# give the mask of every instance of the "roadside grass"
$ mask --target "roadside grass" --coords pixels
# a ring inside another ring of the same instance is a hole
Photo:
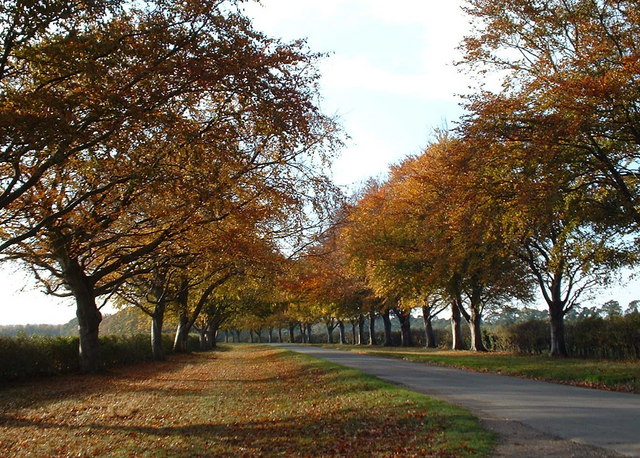
[[[403,389],[358,372],[305,356],[270,347],[234,345],[222,347],[227,351],[175,356],[162,363],[146,363],[117,369],[106,375],[84,376],[63,376],[6,386],[0,392],[0,456],[247,456],[297,455],[318,456],[336,455],[369,456],[487,456],[496,442],[493,433],[485,431],[468,411]]]
[[[488,372],[593,388],[625,392],[640,393],[640,361],[600,360],[569,358],[553,358],[546,356],[519,355],[499,352],[478,353],[467,351],[454,351],[418,348],[378,347],[366,347],[346,345],[321,345],[326,347],[366,354],[389,357],[438,365],[466,369],[479,372]]]

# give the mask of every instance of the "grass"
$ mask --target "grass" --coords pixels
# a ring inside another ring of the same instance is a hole
[[[30,382],[0,390],[0,456],[249,456],[298,455],[317,456],[338,455],[361,456],[481,456],[490,454],[495,439],[492,433],[486,432],[468,411],[385,383],[356,371],[279,349],[254,346],[226,346],[222,352],[175,356],[165,363],[148,363],[120,368],[107,375],[85,376],[63,376]]]
[[[565,384],[624,392],[640,393],[640,361],[599,360],[570,358],[553,358],[546,356],[529,356],[495,352],[481,353],[466,351],[451,351],[416,348],[365,347],[341,345],[322,345],[328,347],[362,353],[451,367],[462,368],[474,371],[516,376]]]

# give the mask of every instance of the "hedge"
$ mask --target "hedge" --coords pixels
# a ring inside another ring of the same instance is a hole
[[[589,358],[640,359],[640,313],[632,313],[624,316],[617,316],[606,318],[594,317],[565,323],[567,350],[571,356]],[[542,354],[547,352],[550,346],[549,325],[547,320],[531,320],[524,322],[484,329],[485,344],[492,350],[512,352],[527,354]]]
[[[79,342],[79,337],[19,336],[14,338],[0,337],[0,381],[7,381],[18,380],[33,377],[73,373],[78,372],[79,368],[79,358],[78,354]],[[148,335],[122,336],[113,335],[100,338],[102,366],[105,369],[125,364],[130,364],[152,360],[151,346]],[[172,352],[173,340],[171,335],[163,335],[163,345],[167,354]],[[190,336],[189,348],[195,350],[199,348],[197,336]]]

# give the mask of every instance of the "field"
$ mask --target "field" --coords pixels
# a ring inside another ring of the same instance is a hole
[[[211,455],[244,456],[268,455],[437,456],[481,456],[490,453],[495,436],[481,429],[476,419],[465,410],[407,391],[356,372],[278,349],[255,346],[226,346],[219,352],[177,356],[164,363],[147,363],[121,368],[107,374],[92,376],[62,376],[3,387],[0,393],[0,456],[190,456]]]
[[[322,345],[332,348],[379,356],[389,357],[445,366],[461,368],[481,372],[488,372],[580,386],[626,392],[640,393],[640,361],[597,360],[570,358],[551,358],[547,356],[529,356],[495,352],[481,353],[466,351],[448,351],[417,348],[366,347],[342,345]]]

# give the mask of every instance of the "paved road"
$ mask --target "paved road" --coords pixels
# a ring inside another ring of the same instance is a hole
[[[341,365],[357,369],[387,381],[402,384],[413,390],[468,408],[478,415],[491,418],[515,420],[550,435],[611,450],[625,455],[640,456],[640,395],[602,391],[497,375],[477,373],[410,362],[322,348],[281,344],[290,350],[322,358]]]

